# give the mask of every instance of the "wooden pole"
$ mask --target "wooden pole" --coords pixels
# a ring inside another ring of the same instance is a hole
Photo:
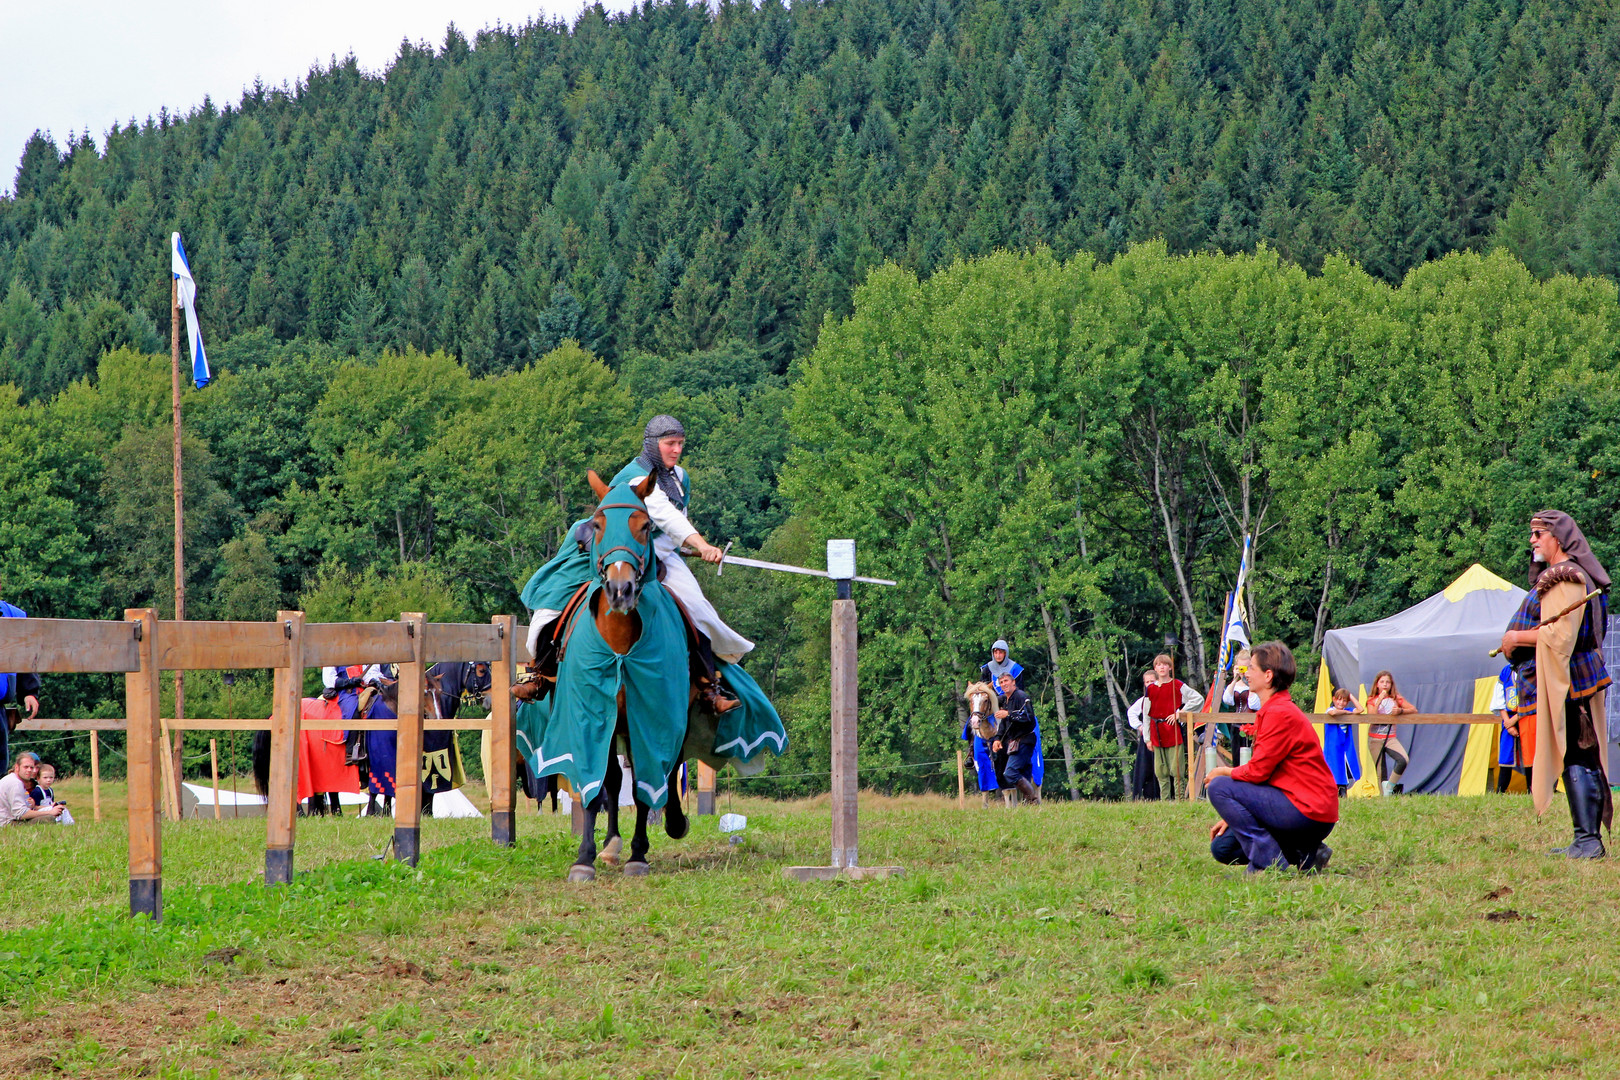
[[[490,746],[491,774],[488,778],[491,807],[492,840],[498,845],[511,847],[515,841],[515,711],[510,689],[515,680],[517,651],[515,616],[499,615],[491,619],[497,628],[500,644],[499,652],[491,664],[491,721]]]
[[[842,570],[850,576],[835,578],[837,590],[831,613],[830,713],[831,783],[831,857],[829,866],[792,866],[783,868],[784,877],[795,881],[880,879],[904,874],[899,866],[861,867],[858,850],[858,712],[857,615],[850,584],[854,574],[853,541],[832,541],[828,542],[828,567],[833,570],[837,544],[849,544]]]
[[[175,586],[175,621],[184,621],[185,587],[183,545],[182,430],[180,363],[180,322],[182,314],[178,294],[178,279],[171,274],[171,374],[173,423],[174,568]],[[173,735],[170,775],[171,799],[171,814],[178,820],[181,806],[179,786],[182,774],[183,731],[177,729]],[[184,672],[178,669],[174,673],[175,719],[184,719]]]
[[[282,623],[288,646],[286,665],[274,669],[270,743],[269,792],[267,810],[267,844],[265,860],[265,885],[288,884],[292,881],[297,801],[298,746],[302,705],[304,668],[303,659],[304,614],[300,611],[279,611],[277,618]]]
[[[214,816],[216,820],[222,820],[222,814],[220,803],[219,773],[217,750],[217,738],[210,738],[209,743],[214,802]]]
[[[958,789],[958,805],[960,810],[965,810],[965,769],[964,752],[959,748],[956,753],[957,761]]]
[[[158,621],[152,609],[126,609],[125,620],[132,624],[131,633],[137,635],[138,669],[126,674],[129,861],[131,915],[147,914],[155,922],[161,920],[161,834],[157,798],[159,788],[158,761],[166,750],[160,738],[160,697],[157,642]]]
[[[697,765],[696,804],[696,813],[700,816],[713,816],[716,812],[715,798],[716,778],[716,769],[700,761]]]
[[[90,736],[93,820],[99,823],[102,820],[98,733],[92,729]]]
[[[181,816],[180,804],[174,768],[174,759],[170,752],[170,737],[171,727],[168,720],[160,717],[158,722],[160,733],[160,742],[164,750],[158,757],[161,799],[164,814],[170,820],[179,821]]]
[[[401,613],[400,621],[406,625],[411,636],[412,660],[399,665],[397,749],[396,755],[394,853],[396,858],[410,866],[417,866],[420,850],[420,826],[422,799],[422,760],[426,640],[428,625],[423,612]]]
[[[839,581],[839,598],[833,601],[831,621],[831,797],[832,821],[831,866],[838,868],[858,866],[857,674],[857,625],[855,603],[850,597],[848,581]]]

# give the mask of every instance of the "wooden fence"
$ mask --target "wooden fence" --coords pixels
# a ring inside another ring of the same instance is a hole
[[[298,749],[305,669],[339,665],[393,663],[399,666],[399,720],[393,726],[398,736],[394,844],[395,857],[415,866],[420,853],[421,782],[424,674],[436,662],[490,661],[492,692],[490,797],[492,839],[507,847],[515,840],[515,711],[510,693],[522,644],[514,616],[495,616],[489,624],[429,623],[422,613],[404,612],[398,622],[306,624],[302,611],[281,611],[274,622],[182,622],[159,620],[151,609],[127,609],[123,622],[40,619],[0,619],[0,671],[121,673],[125,676],[128,779],[130,912],[161,919],[161,845],[159,791],[178,788],[164,741],[159,699],[160,671],[269,668],[274,671],[272,715],[269,721],[186,720],[174,728],[214,730],[238,726],[268,727],[271,734],[270,791],[267,809],[266,884],[291,882],[296,825]],[[78,721],[85,727],[113,724],[106,721]],[[371,727],[366,723],[345,721],[345,727]]]
[[[1338,715],[1306,713],[1307,720],[1314,725],[1345,724],[1435,725],[1501,724],[1500,717],[1493,713],[1472,713],[1381,715],[1361,713]],[[1202,794],[1204,786],[1204,763],[1197,751],[1201,741],[1195,737],[1187,739],[1188,774],[1192,781],[1187,786],[1186,799],[1195,800]],[[1192,725],[1188,731],[1195,731],[1206,722],[1240,725],[1253,722],[1254,713],[1221,713],[1179,712],[1177,718]]]

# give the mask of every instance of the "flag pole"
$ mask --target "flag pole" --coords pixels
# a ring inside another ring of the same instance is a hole
[[[174,569],[176,621],[184,621],[183,501],[182,486],[182,433],[180,355],[180,320],[182,316],[178,288],[178,279],[171,271],[171,367],[173,426]],[[178,820],[180,809],[179,788],[182,764],[182,732],[176,729],[171,747],[173,784],[169,793],[172,816]],[[174,717],[178,721],[184,718],[184,672],[176,669],[174,684]]]

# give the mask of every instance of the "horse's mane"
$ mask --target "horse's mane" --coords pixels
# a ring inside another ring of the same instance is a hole
[[[977,693],[989,693],[991,701],[991,708],[999,706],[1000,696],[990,683],[982,681],[968,683],[963,695],[964,700],[970,700]]]

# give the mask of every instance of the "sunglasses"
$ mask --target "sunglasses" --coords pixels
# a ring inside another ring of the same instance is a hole
[[[1538,539],[1545,535],[1549,535],[1549,530],[1535,529],[1530,530],[1530,536],[1532,540]]]

